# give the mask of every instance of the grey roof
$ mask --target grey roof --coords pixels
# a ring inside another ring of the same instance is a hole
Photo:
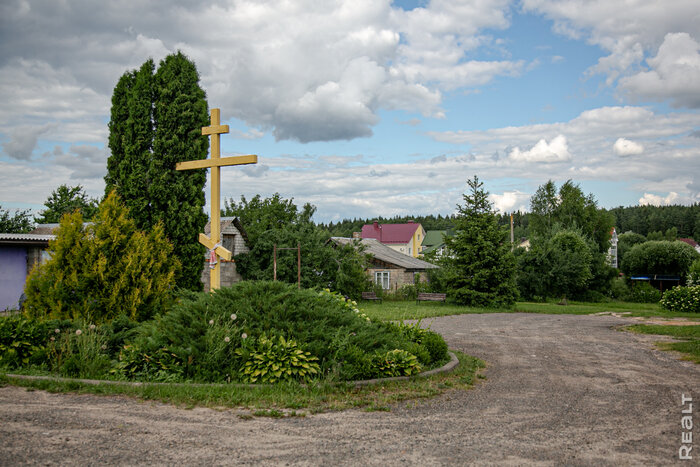
[[[440,267],[414,257],[403,254],[381,243],[377,240],[372,238],[366,239],[357,239],[341,237],[332,237],[331,240],[339,244],[349,244],[356,240],[365,246],[365,253],[369,253],[377,259],[387,263],[393,264],[402,268],[415,270],[436,269]]]
[[[44,224],[37,224],[30,234],[45,235],[52,234],[60,225],[59,223],[48,223]]]
[[[45,234],[47,235],[31,234],[7,233],[0,233],[0,242],[5,243],[47,243],[51,240],[55,239],[55,235]]]
[[[35,228],[29,234],[46,235],[52,234],[60,227],[60,223],[47,223],[45,224],[37,224]],[[88,226],[93,224],[93,222],[83,222],[82,226],[84,228]]]
[[[235,229],[241,234],[247,244],[249,242],[247,233],[243,227],[238,217],[221,217],[220,220],[220,232],[223,234],[236,234]],[[204,228],[204,232],[207,236],[211,234],[211,221],[208,221]]]

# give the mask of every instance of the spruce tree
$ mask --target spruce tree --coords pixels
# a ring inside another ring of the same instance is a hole
[[[178,172],[174,169],[177,162],[207,158],[209,139],[201,134],[201,128],[208,125],[208,108],[195,65],[179,51],[161,61],[156,72],[153,60],[146,61],[140,69],[126,72],[116,85],[112,99],[109,146],[111,151],[106,180],[106,191],[116,190],[128,207],[138,229],[149,230],[160,221],[167,237],[174,245],[174,254],[183,266],[176,280],[179,286],[194,290],[201,290],[200,276],[203,265],[204,248],[198,243],[198,234],[203,231],[208,217],[204,214],[206,173],[204,169]]]
[[[472,180],[466,180],[470,191],[463,195],[464,205],[458,205],[458,212],[455,218],[455,235],[445,239],[449,253],[443,261],[448,296],[457,303],[472,306],[497,307],[512,306],[517,296],[517,289],[515,281],[515,263],[510,245],[506,240],[506,229],[498,224],[498,219],[482,183],[476,175]]]

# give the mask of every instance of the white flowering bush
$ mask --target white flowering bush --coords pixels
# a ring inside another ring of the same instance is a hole
[[[700,285],[699,285],[689,287],[677,286],[665,292],[660,302],[660,304],[664,309],[675,312],[700,313]]]

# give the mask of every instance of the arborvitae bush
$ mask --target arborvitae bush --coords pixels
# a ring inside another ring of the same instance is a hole
[[[27,299],[23,305],[28,316],[40,319],[82,319],[94,323],[109,321],[122,314],[133,320],[140,321],[148,319],[168,308],[174,300],[174,277],[179,264],[171,255],[173,247],[165,237],[162,226],[158,224],[148,233],[138,231],[118,197],[113,192],[100,204],[98,213],[91,224],[83,225],[82,215],[78,212],[63,217],[55,238],[49,245],[50,259],[32,270],[28,278],[25,291]]]

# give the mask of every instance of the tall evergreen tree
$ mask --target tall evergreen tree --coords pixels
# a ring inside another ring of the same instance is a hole
[[[153,60],[149,59],[139,69],[125,73],[120,79],[114,91],[112,102],[109,144],[111,156],[108,160],[108,172],[106,178],[106,194],[115,189],[123,199],[139,229],[149,229],[154,223],[151,213],[152,208],[149,197],[145,196],[149,187],[149,170],[150,162],[153,157],[153,136],[154,78],[155,66]]]
[[[458,205],[458,212],[455,220],[455,235],[446,239],[446,246],[450,253],[443,258],[448,295],[457,303],[473,306],[499,307],[513,305],[517,296],[517,289],[515,281],[515,262],[510,243],[506,241],[506,229],[498,224],[498,219],[481,181],[476,176],[467,182],[470,191],[463,195],[464,205]]]
[[[201,133],[201,128],[208,125],[208,108],[205,93],[199,85],[199,75],[193,62],[179,52],[161,61],[156,71],[153,60],[146,61],[140,69],[125,73],[116,85],[112,100],[109,147],[112,153],[108,161],[108,173],[105,179],[107,192],[115,189],[129,209],[137,227],[148,231],[160,221],[167,237],[173,243],[174,253],[182,265],[176,282],[179,286],[195,290],[202,289],[200,280],[204,249],[198,242],[198,233],[203,231],[208,217],[204,214],[206,173],[205,169],[178,172],[175,168],[177,162],[207,158],[209,142]]]

